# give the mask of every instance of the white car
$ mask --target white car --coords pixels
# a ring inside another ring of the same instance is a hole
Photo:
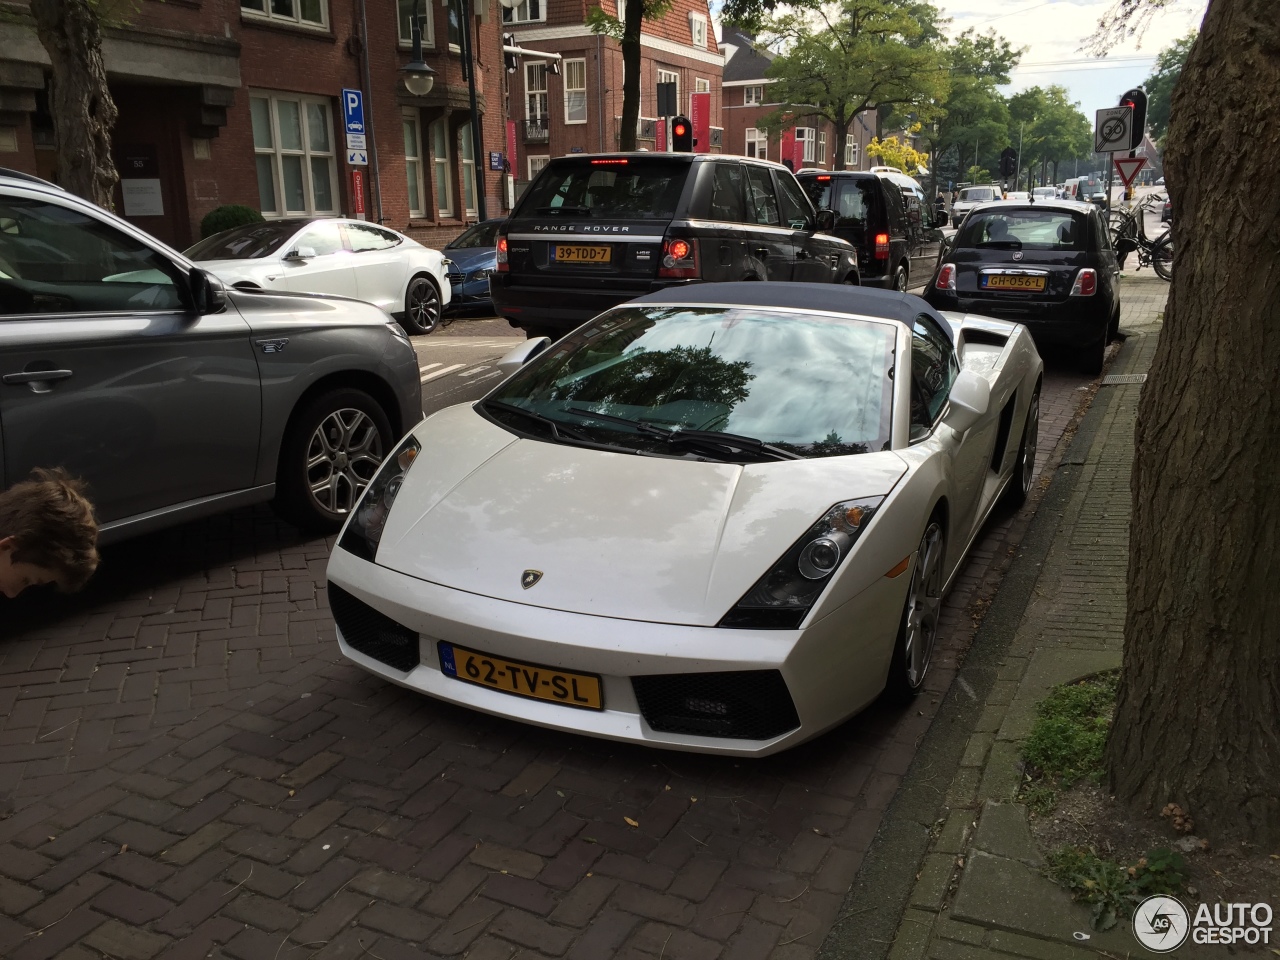
[[[499,362],[514,373],[480,401],[439,410],[416,426],[384,464],[341,534],[328,566],[328,589],[342,653],[357,665],[394,683],[470,708],[556,729],[683,750],[760,756],[789,748],[843,721],[889,689],[907,699],[920,691],[928,671],[942,600],[990,510],[1004,494],[1021,504],[1032,487],[1043,364],[1026,329],[1014,323],[934,312],[922,299],[892,291],[789,283],[711,283],[665,290],[613,308],[555,343],[531,339]]]
[[[1004,194],[1004,201],[1020,202],[1025,203],[1030,199],[1031,194],[1026,191],[1011,191]]]
[[[1000,191],[998,187],[988,185],[984,186],[974,186],[962,188],[956,201],[952,206],[952,212],[951,221],[954,226],[958,227],[970,210],[978,204],[1000,199]]]
[[[1032,189],[1032,197],[1036,200],[1053,200],[1059,198],[1059,192],[1054,186],[1039,186]]]
[[[344,296],[372,303],[400,322],[410,334],[430,333],[438,324],[443,308],[450,302],[451,285],[446,279],[447,260],[443,254],[391,229],[362,221],[333,218],[275,219],[225,230],[201,241],[186,251],[185,255],[232,287]]]

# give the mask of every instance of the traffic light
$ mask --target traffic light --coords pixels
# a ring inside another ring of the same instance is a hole
[[[1126,92],[1120,99],[1120,106],[1129,106],[1132,110],[1131,139],[1127,145],[1122,145],[1122,149],[1135,149],[1141,144],[1145,134],[1145,120],[1147,109],[1147,96],[1143,88],[1135,88]]]
[[[1016,172],[1017,166],[1017,152],[1011,147],[1007,147],[1002,153],[1000,159],[1000,174],[1005,177],[1011,176]]]
[[[519,67],[519,56],[506,50],[506,47],[516,47],[516,39],[514,35],[509,33],[504,33],[502,37],[504,48],[504,64],[507,73],[515,73]]]
[[[693,152],[694,142],[690,120],[683,116],[676,116],[672,122],[672,147],[674,152]]]

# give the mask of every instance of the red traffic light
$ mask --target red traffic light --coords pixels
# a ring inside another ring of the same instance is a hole
[[[674,135],[680,137],[685,136],[687,132],[687,127],[683,124],[678,123],[673,128]]]

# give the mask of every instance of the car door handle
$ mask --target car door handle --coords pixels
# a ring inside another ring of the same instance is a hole
[[[43,381],[48,381],[66,379],[73,375],[73,371],[64,369],[25,371],[18,373],[4,374],[0,379],[5,384],[15,385]]]

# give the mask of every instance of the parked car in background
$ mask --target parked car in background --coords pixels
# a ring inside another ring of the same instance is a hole
[[[905,175],[846,171],[831,172],[803,169],[797,177],[813,205],[820,210],[831,210],[834,215],[833,234],[852,244],[857,250],[859,275],[862,285],[905,291],[914,278],[918,283],[933,274],[943,242],[942,226],[946,224],[946,214],[939,216],[925,199],[923,190],[917,182]]]
[[[1102,214],[1094,205],[1068,201],[1043,201],[1032,204],[1000,203],[975,207],[951,242],[924,298],[937,309],[984,315],[1026,324],[1039,345],[1071,348],[1085,371],[1095,374],[1102,369],[1107,343],[1116,333],[1120,317],[1119,266]]]
[[[1160,218],[1161,222],[1171,222],[1171,203],[1170,199],[1166,198],[1162,202]]]
[[[530,336],[563,334],[617,304],[652,291],[706,281],[750,280],[859,283],[857,253],[850,244],[829,234],[831,214],[819,215],[789,169],[779,164],[739,157],[704,154],[640,152],[598,155],[580,154],[551,159],[498,230],[496,271],[490,284],[497,311]]]
[[[970,210],[978,204],[1000,200],[1001,196],[999,188],[995,186],[987,185],[983,186],[974,186],[962,188],[956,201],[952,207],[952,221],[958,227]]]
[[[1058,190],[1052,186],[1042,186],[1038,187],[1034,187],[1030,195],[1037,201],[1044,199],[1058,199]]]
[[[24,479],[34,467],[62,466],[88,482],[105,543],[254,502],[272,501],[284,516],[307,530],[334,532],[345,518],[397,438],[421,417],[421,388],[416,353],[403,331],[374,306],[353,300],[224,287],[218,278],[124,220],[41,180],[0,170],[0,436],[4,485]]]
[[[1033,486],[1043,365],[1026,329],[1015,323],[939,314],[918,298],[890,291],[790,283],[731,283],[668,288],[610,310],[547,349],[544,339],[531,340],[498,363],[515,373],[480,401],[444,409],[416,426],[378,475],[340,536],[327,567],[328,596],[343,656],[384,680],[464,707],[558,730],[670,749],[753,756],[776,753],[819,735],[888,691],[907,702],[926,685],[944,597],[983,523],[1002,495],[1018,506]]]
[[[1025,202],[1029,200],[1032,195],[1026,191],[1009,191],[1004,194],[1003,199],[1006,201],[1021,202]]]
[[[184,255],[229,285],[243,289],[279,290],[345,296],[374,304],[415,335],[432,331],[451,298],[443,254],[388,228],[363,221],[334,218],[271,219],[221,232],[194,244]]]
[[[451,298],[445,314],[492,314],[493,308],[490,286],[490,278],[496,267],[496,243],[498,228],[504,218],[492,218],[469,228],[442,249],[449,261],[447,277],[452,289]]]

